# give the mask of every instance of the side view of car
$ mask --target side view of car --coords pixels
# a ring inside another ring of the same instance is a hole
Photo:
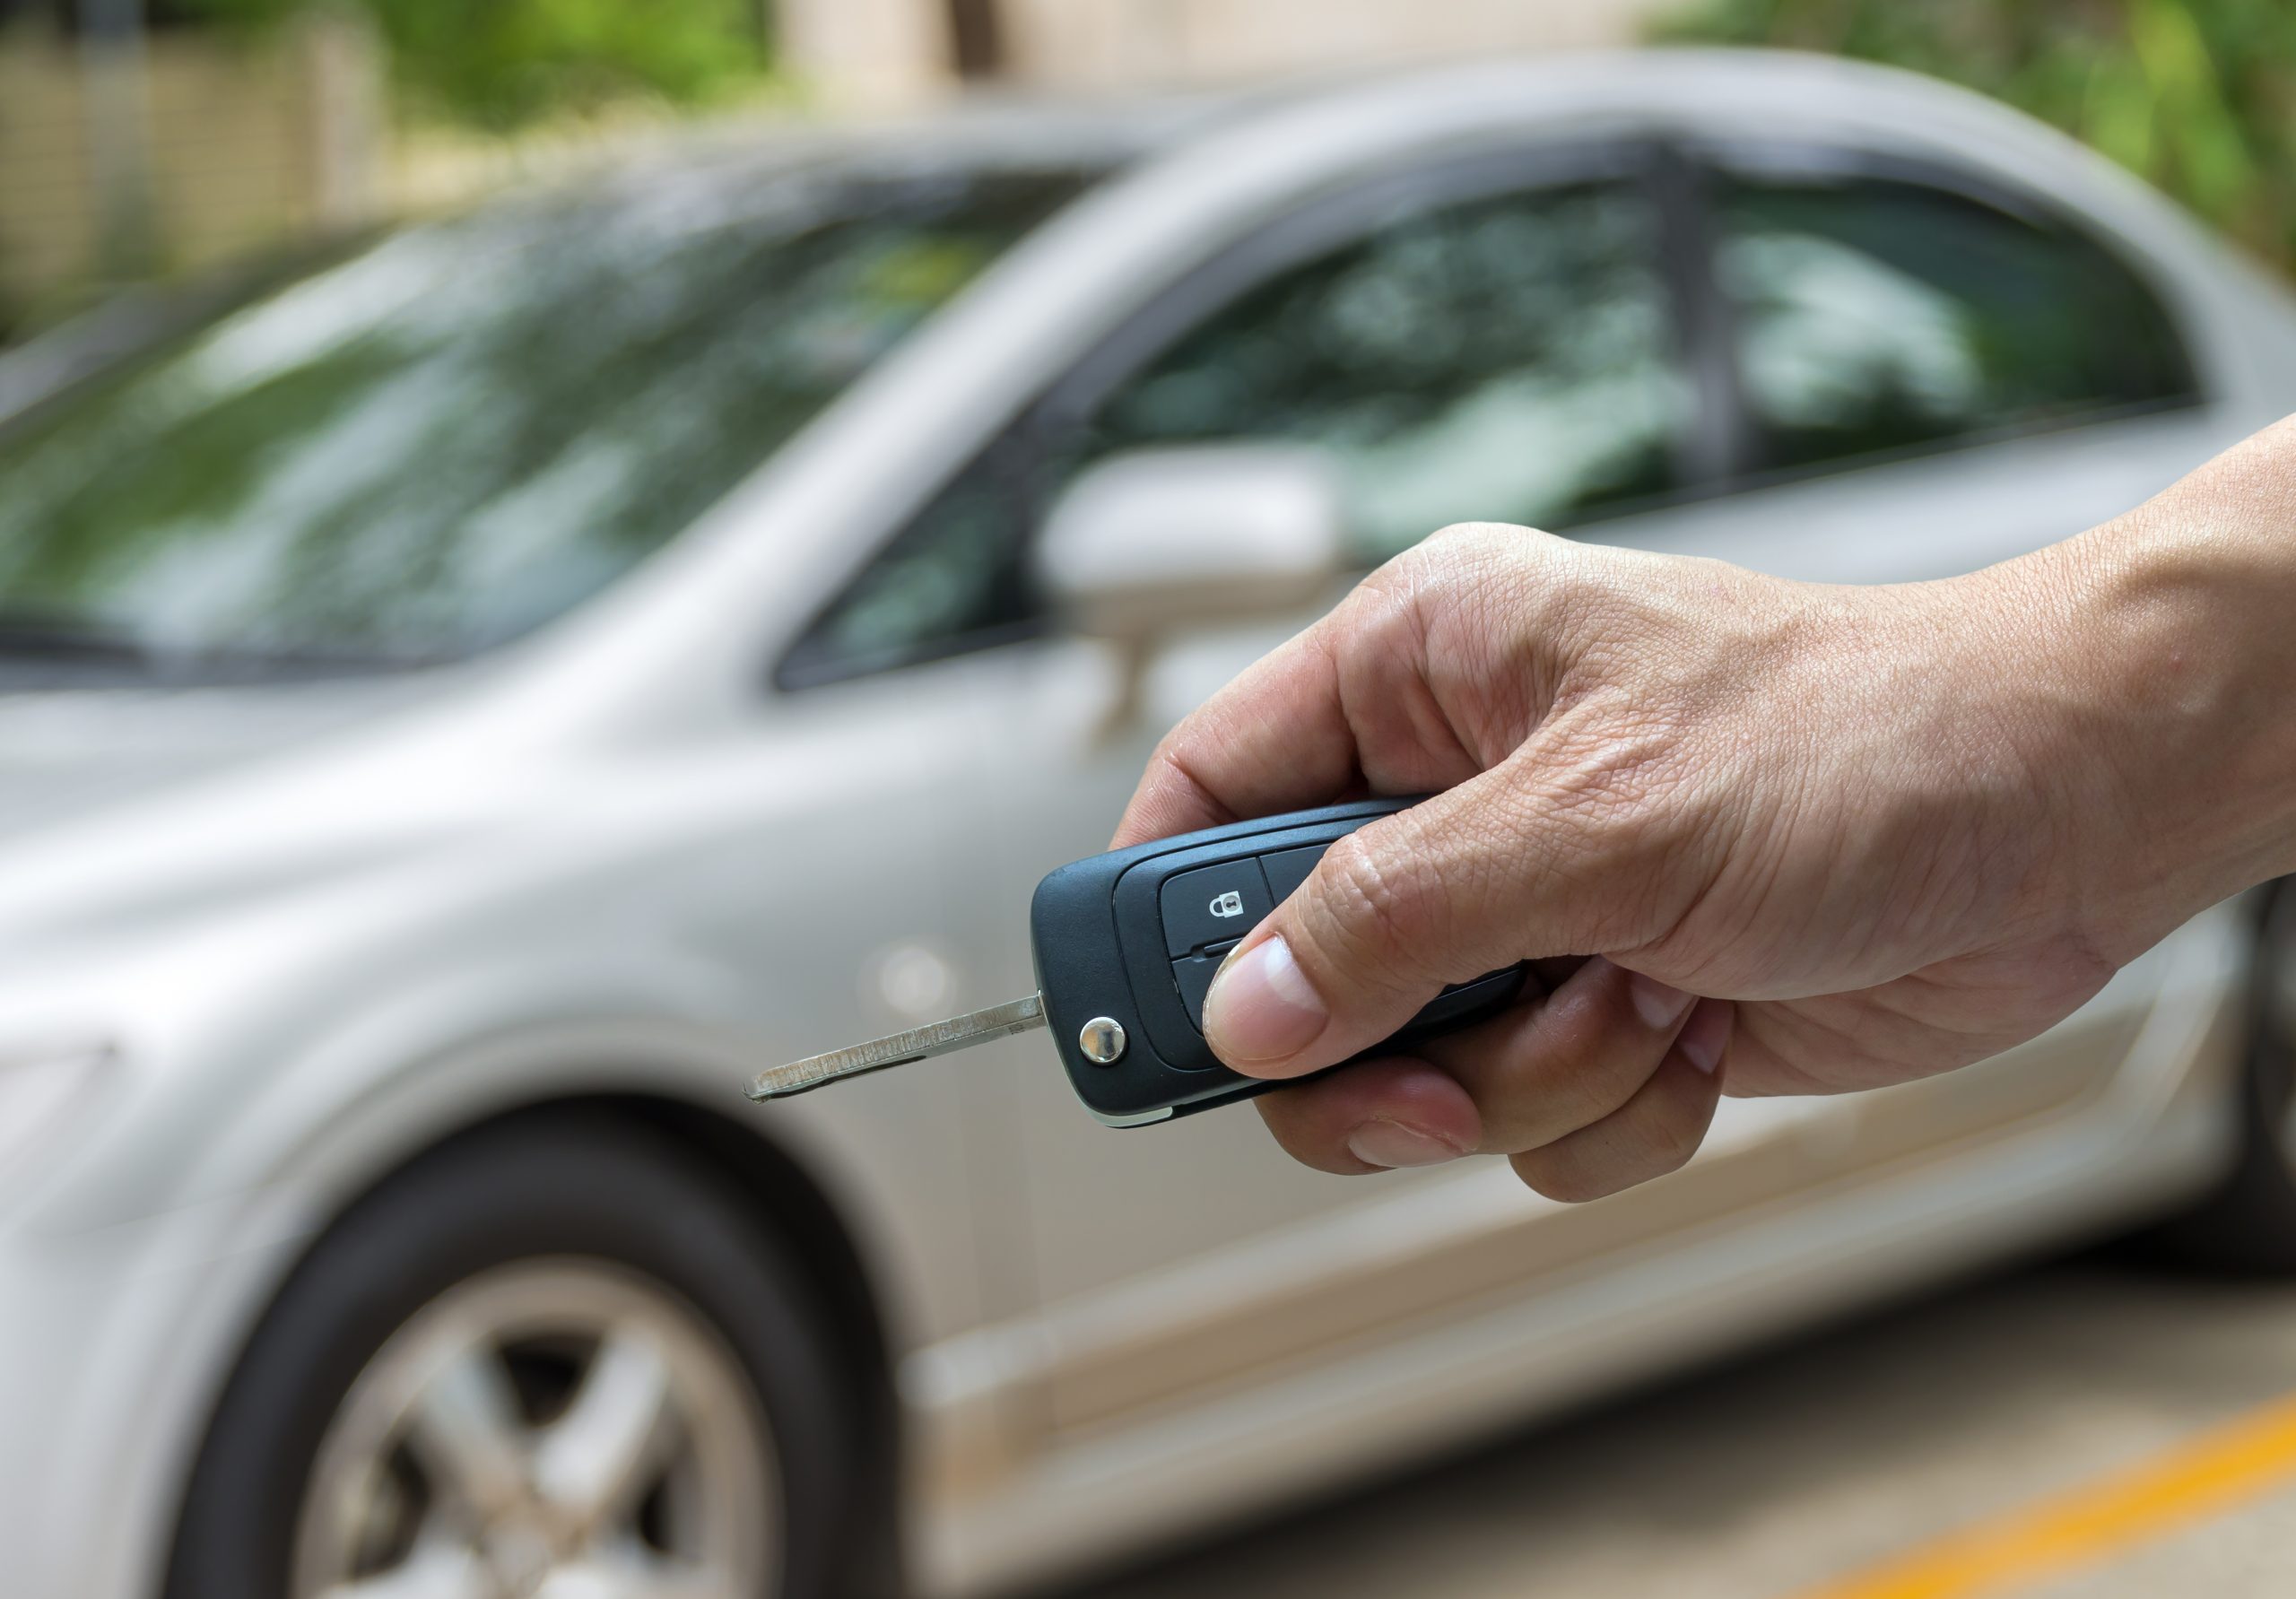
[[[0,420],[0,1529],[17,1594],[83,1597],[973,1592],[1082,1568],[2039,1244],[2213,1211],[2255,1257],[2296,1260],[2285,1004],[2286,911],[2251,896],[2184,926],[2048,1036],[1983,1067],[1868,1097],[1726,1103],[1706,1151],[1671,1178],[1585,1208],[1541,1201],[1494,1161],[1349,1182],[1292,1167],[1239,1109],[1128,1133],[1097,1126],[1031,1037],[759,1109],[739,1090],[757,1068],[1030,990],[1026,901],[1045,870],[1100,849],[1158,734],[1363,570],[1450,521],[1504,519],[1831,582],[1920,581],[2004,559],[2111,517],[2296,404],[2296,303],[2124,174],[2005,109],[1907,76],[1813,59],[1694,53],[1465,67],[1264,105],[983,113],[791,153],[716,151],[391,232],[39,394]]]

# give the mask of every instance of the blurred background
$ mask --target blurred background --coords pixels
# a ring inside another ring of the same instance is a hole
[[[2296,403],[2296,13],[2266,0],[0,0],[0,1542],[27,1599],[981,1594],[1866,1596],[2284,1595],[2296,1572],[2296,898],[2269,886],[2197,918],[2048,1037],[1968,1073],[1850,1101],[1726,1103],[1707,1150],[1675,1177],[1587,1208],[1548,1204],[1487,1162],[1348,1184],[1289,1167],[1243,1111],[1120,1133],[1093,1125],[1037,1038],[760,1110],[736,1092],[754,1069],[1028,990],[1027,893],[1044,870],[1099,848],[1161,730],[1374,564],[1451,520],[1500,519],[1839,583],[1935,578],[2036,548],[2120,511]]]
[[[11,0],[1,13],[6,95],[0,332],[18,338],[123,287],[282,253],[422,207],[523,181],[703,122],[767,139],[820,118],[898,113],[963,94],[1089,97],[1213,88],[1383,70],[1480,53],[1624,48],[1649,42],[1778,46],[1894,65],[1980,90],[2066,130],[2177,198],[2257,256],[2279,265],[2292,248],[2290,77],[2296,25],[2275,5],[2145,0],[1900,7],[1833,0],[1595,0],[1413,7],[1362,0],[1300,9],[1281,0],[1099,0],[1074,5],[1043,0],[694,0],[628,7],[591,0],[525,0],[483,9],[413,0]]]

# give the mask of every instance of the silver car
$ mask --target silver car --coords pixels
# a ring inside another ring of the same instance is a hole
[[[65,332],[0,368],[0,1534],[13,1595],[92,1599],[979,1591],[1106,1560],[2036,1244],[2214,1206],[2253,1252],[2296,1250],[2275,1035],[2248,1038],[2256,905],[2225,905],[2179,930],[2044,1038],[1978,1070],[1858,1098],[1727,1102],[1701,1155],[1667,1180],[1580,1209],[1528,1195],[1498,1161],[1342,1181],[1283,1160],[1247,1110],[1119,1133],[1082,1111],[1039,1038],[757,1109],[738,1091],[755,1068],[1031,990],[1025,904],[1044,870],[1101,847],[1157,734],[1367,567],[1447,521],[1505,518],[1831,582],[1926,579],[1987,564],[2108,518],[2296,403],[2291,300],[2118,169],[2002,108],[1910,78],[1804,57],[1661,56],[1483,65],[1259,105],[991,112],[767,152],[719,148],[389,233],[228,304]]]

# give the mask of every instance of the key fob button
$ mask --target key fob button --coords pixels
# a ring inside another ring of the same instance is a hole
[[[1161,892],[1161,913],[1170,956],[1182,956],[1213,943],[1233,942],[1255,926],[1273,907],[1257,860],[1248,857],[1178,873],[1163,883]]]
[[[1260,858],[1274,903],[1281,903],[1303,883],[1328,847],[1326,843],[1278,852]]]
[[[1201,1033],[1205,1002],[1213,979],[1231,945],[1172,963],[1173,976],[1190,1023]]]

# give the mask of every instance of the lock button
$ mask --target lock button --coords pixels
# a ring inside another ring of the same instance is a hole
[[[1247,857],[1178,873],[1162,884],[1159,904],[1170,955],[1181,957],[1209,944],[1231,942],[1240,937],[1267,914],[1273,905],[1257,858]]]

